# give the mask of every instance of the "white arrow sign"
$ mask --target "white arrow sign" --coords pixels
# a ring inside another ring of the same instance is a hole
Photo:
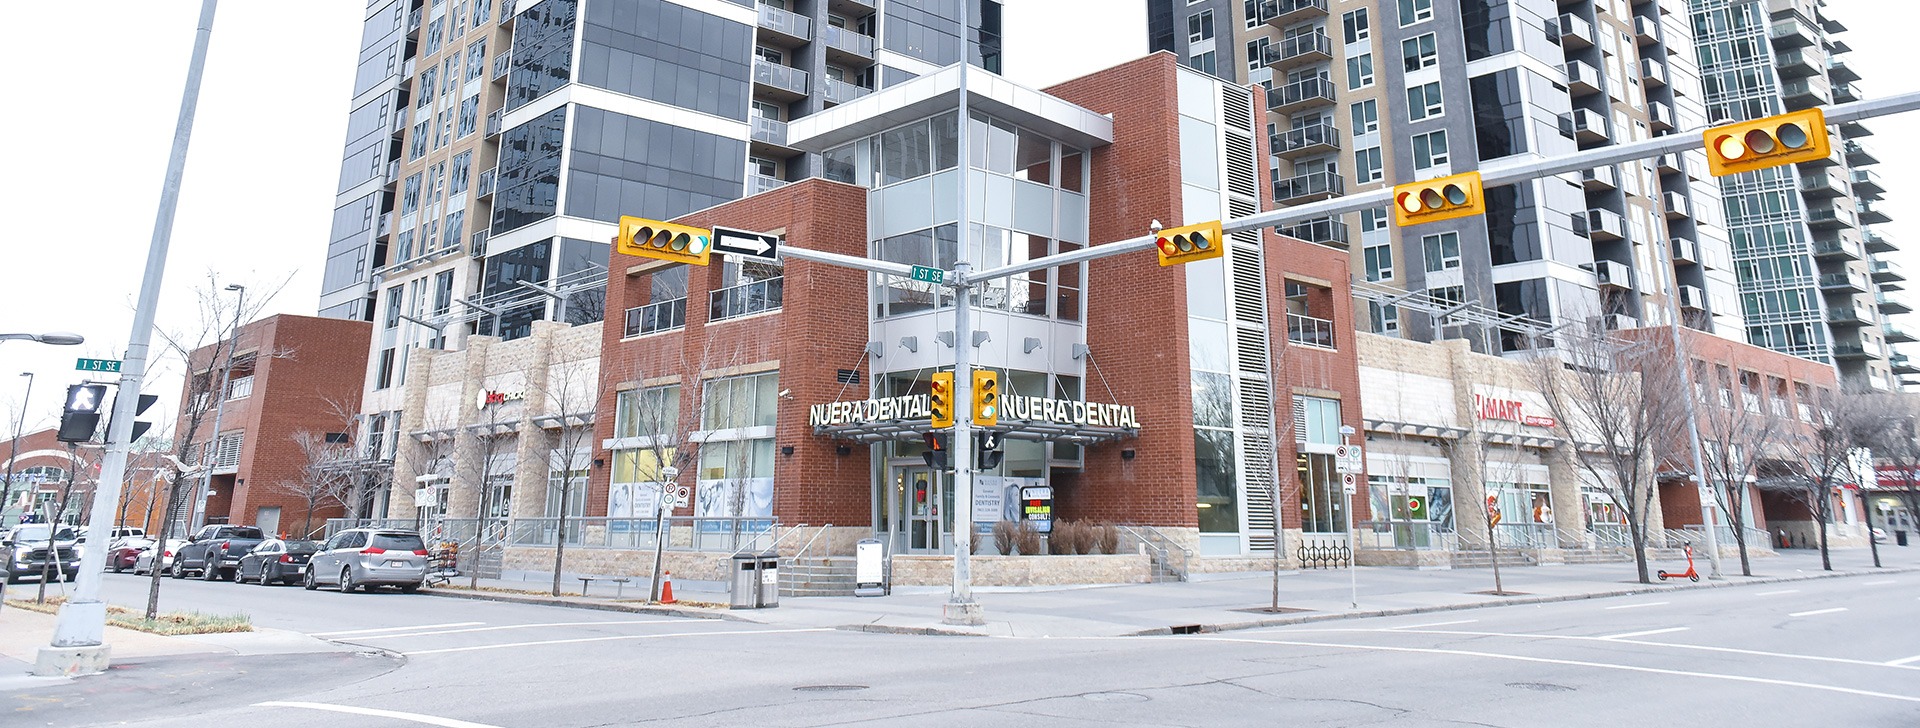
[[[781,241],[780,236],[748,231],[717,227],[712,228],[714,251],[741,256],[774,260],[778,260],[778,248]]]

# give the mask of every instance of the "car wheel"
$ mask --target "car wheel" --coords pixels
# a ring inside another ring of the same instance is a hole
[[[169,571],[171,578],[178,579],[185,579],[185,569],[182,560],[176,558]]]
[[[421,584],[416,583],[414,584],[401,585],[399,588],[403,593],[410,594],[416,593],[420,589]]]
[[[338,586],[341,593],[351,593],[357,585],[354,583],[350,565],[341,570]]]
[[[309,571],[304,575],[303,582],[303,588],[309,591],[313,591],[317,589],[318,585],[313,572]]]
[[[210,582],[219,580],[220,571],[213,563],[212,559],[209,557],[207,563],[201,570],[201,576],[202,580]]]
[[[111,567],[112,573],[124,573],[125,568],[116,557]]]

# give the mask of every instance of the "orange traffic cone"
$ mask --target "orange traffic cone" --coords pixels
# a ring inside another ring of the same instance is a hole
[[[672,604],[676,603],[673,593],[671,579],[671,571],[665,571],[661,591],[660,603],[665,604]]]

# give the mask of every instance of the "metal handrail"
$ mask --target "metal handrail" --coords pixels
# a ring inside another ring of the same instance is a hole
[[[799,551],[798,550],[793,558],[797,559],[804,557],[810,550],[812,546],[817,540],[822,535],[829,529],[833,527],[833,524],[829,523],[819,528],[815,533]],[[802,524],[803,529],[806,524]]]
[[[803,523],[795,526],[779,536],[764,551],[773,551],[790,535],[808,527],[808,524]],[[743,546],[731,553],[730,556],[736,556],[748,547]]]

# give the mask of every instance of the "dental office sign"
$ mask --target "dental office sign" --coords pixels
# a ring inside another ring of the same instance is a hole
[[[1027,396],[1006,397],[1002,419],[1050,422],[1083,426],[1137,429],[1141,428],[1133,406]],[[930,404],[928,394],[917,394],[897,397],[816,404],[810,407],[809,426],[817,427],[926,418],[930,417]]]
[[[1557,424],[1555,418],[1525,414],[1523,402],[1515,400],[1500,399],[1474,394],[1476,413],[1481,420],[1499,420],[1516,422],[1526,426],[1542,428],[1551,428]]]

